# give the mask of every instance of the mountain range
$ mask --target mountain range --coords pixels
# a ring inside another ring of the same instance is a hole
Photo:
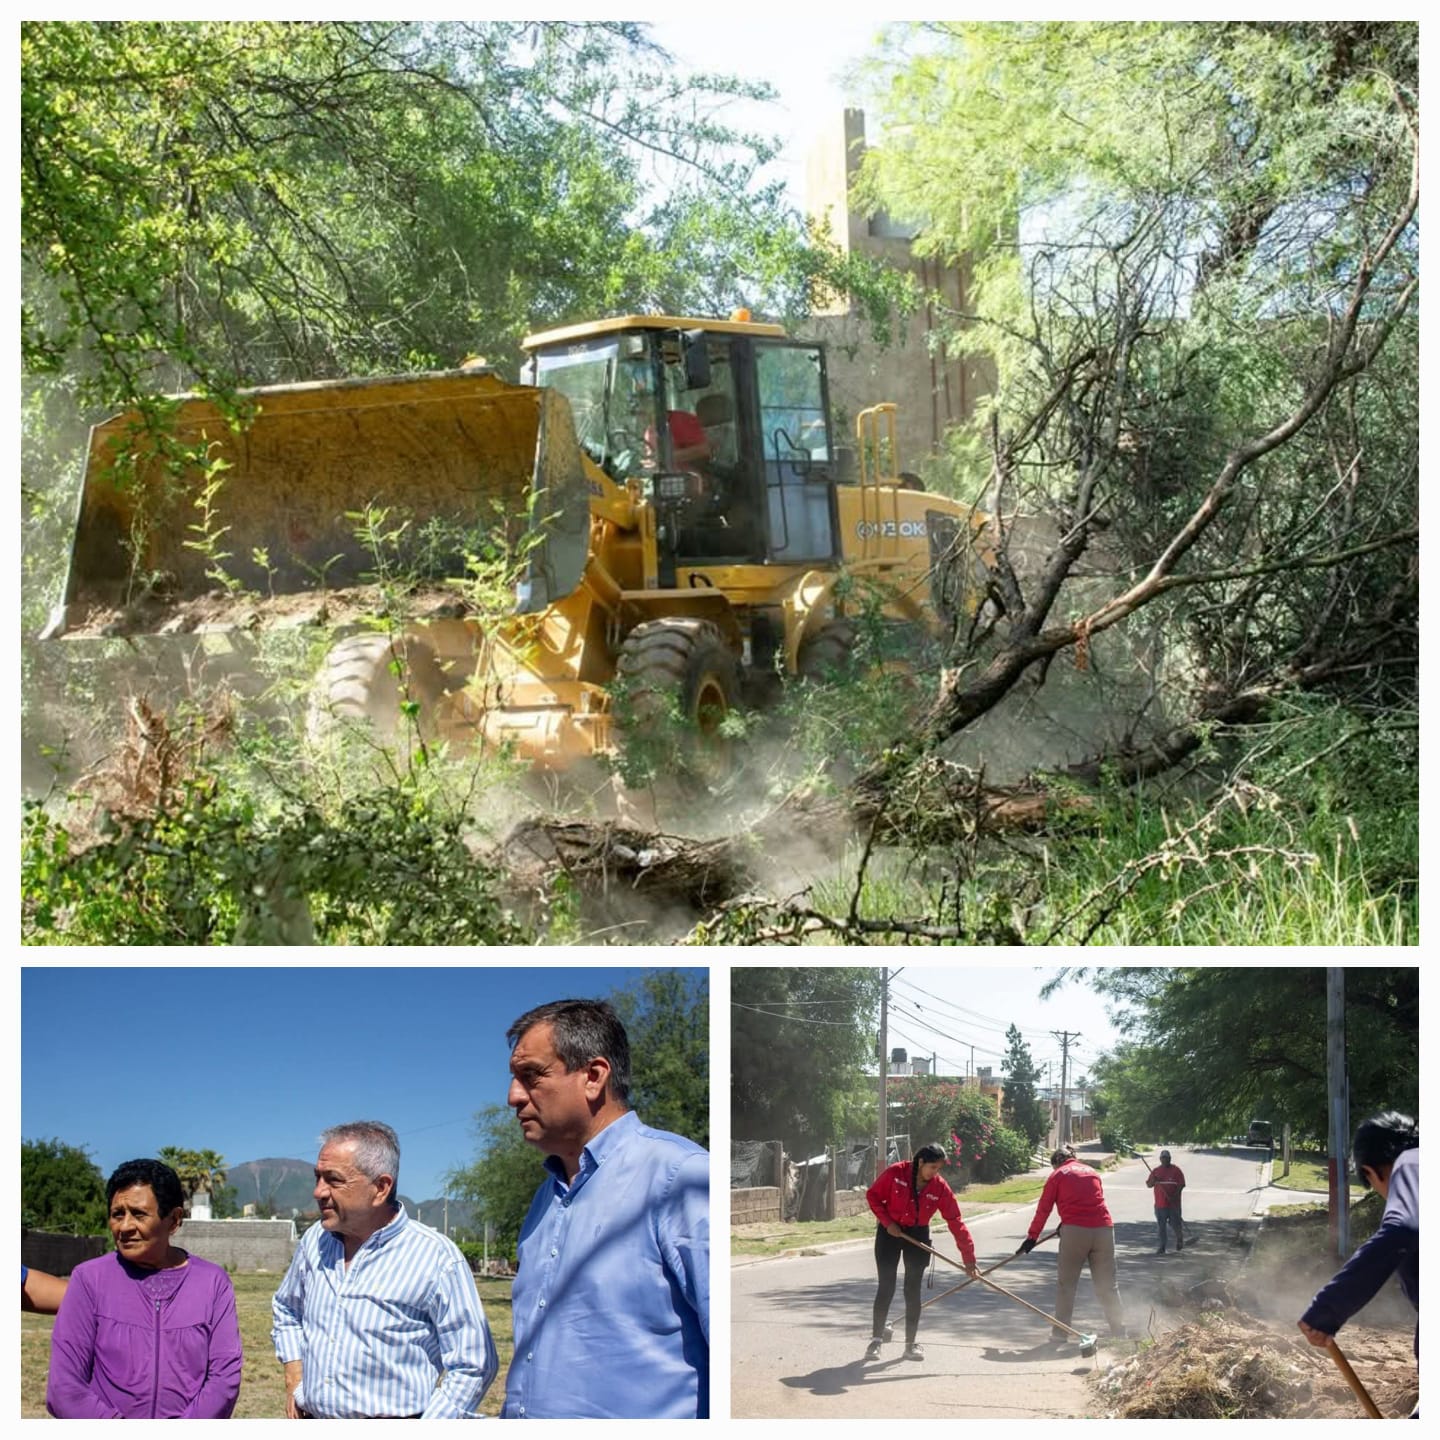
[[[242,1210],[246,1204],[254,1204],[279,1216],[313,1214],[317,1208],[313,1197],[314,1161],[287,1158],[266,1158],[239,1163],[228,1167],[226,1184],[234,1189],[237,1209]],[[417,1202],[402,1193],[401,1199],[410,1215],[435,1228],[443,1228],[446,1222],[447,1202],[442,1198]],[[452,1198],[448,1203],[448,1224],[451,1231],[468,1227],[474,1217],[472,1206]]]

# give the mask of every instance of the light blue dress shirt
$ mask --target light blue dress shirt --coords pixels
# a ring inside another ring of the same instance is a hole
[[[402,1205],[396,1218],[365,1241],[346,1270],[342,1240],[317,1223],[307,1230],[273,1299],[273,1340],[281,1363],[302,1360],[304,1368],[295,1404],[316,1418],[400,1417],[471,1418],[498,1371],[498,1358],[469,1265],[452,1241],[409,1217]]]
[[[574,1182],[569,1184],[555,1156],[545,1162],[550,1176],[537,1193],[520,1232],[518,1273],[512,1289],[515,1352],[506,1379],[505,1418],[707,1418],[709,1406],[709,1156],[686,1138],[645,1126],[629,1111],[586,1144]]]

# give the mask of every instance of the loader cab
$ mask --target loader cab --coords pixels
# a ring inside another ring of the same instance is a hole
[[[834,562],[839,554],[834,486],[836,471],[823,347],[790,341],[779,326],[668,317],[630,317],[536,335],[524,342],[532,357],[525,377],[533,384],[561,388],[570,400],[581,445],[592,460],[617,482],[636,481],[656,510],[662,584],[674,584],[675,570],[727,565],[797,565]]]

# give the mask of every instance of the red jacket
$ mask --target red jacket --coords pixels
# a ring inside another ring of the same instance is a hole
[[[1178,1166],[1170,1164],[1155,1166],[1147,1176],[1146,1185],[1154,1188],[1154,1208],[1180,1208],[1182,1191],[1186,1183],[1183,1173]]]
[[[1108,1227],[1114,1224],[1104,1200],[1100,1175],[1089,1166],[1076,1159],[1052,1170],[1043,1190],[1028,1234],[1028,1238],[1039,1239],[1052,1208],[1058,1207],[1059,1223],[1085,1227]]]
[[[944,1179],[938,1174],[920,1189],[918,1198],[911,1192],[913,1161],[901,1161],[887,1168],[867,1191],[868,1204],[882,1226],[893,1223],[906,1228],[925,1225],[937,1211],[945,1221],[966,1265],[975,1263],[975,1250],[970,1232],[964,1224],[954,1194]]]

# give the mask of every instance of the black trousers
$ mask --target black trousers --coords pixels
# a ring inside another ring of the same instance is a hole
[[[898,1267],[903,1254],[904,1263],[905,1333],[907,1345],[915,1343],[922,1305],[921,1292],[924,1273],[931,1259],[927,1253],[888,1233],[884,1227],[877,1225],[874,1251],[877,1269],[878,1285],[873,1314],[872,1336],[882,1335],[895,1290]],[[930,1243],[929,1227],[923,1226],[901,1227],[905,1234],[925,1245]]]

